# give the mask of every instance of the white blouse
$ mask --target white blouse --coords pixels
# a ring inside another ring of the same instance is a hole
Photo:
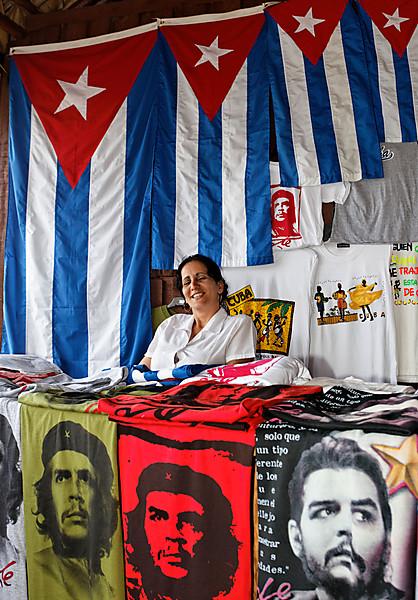
[[[228,316],[224,309],[220,308],[212,317],[202,330],[191,340],[190,339],[194,319],[192,315],[177,314],[163,321],[158,328],[144,356],[151,358],[151,369],[156,370],[164,368],[171,368],[188,364],[225,364],[230,361],[244,359],[250,360],[255,357],[256,347],[256,330],[250,317],[246,315]]]

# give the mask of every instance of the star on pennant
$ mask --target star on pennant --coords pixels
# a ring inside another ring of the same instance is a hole
[[[209,46],[207,46],[196,44],[194,45],[203,53],[199,59],[195,64],[194,67],[209,62],[219,72],[219,58],[224,55],[228,54],[234,51],[233,49],[227,49],[219,48],[218,43],[218,36],[217,36]]]
[[[106,88],[97,87],[88,85],[88,66],[86,66],[76,83],[67,82],[60,80],[56,80],[65,93],[64,97],[54,113],[55,114],[64,110],[72,106],[76,108],[84,119],[87,120],[87,102],[89,99],[106,90]]]
[[[390,493],[394,493],[403,487],[407,487],[414,496],[418,499],[418,435],[413,435],[405,439],[402,443],[399,448],[385,445],[372,445],[375,450],[387,463],[390,467],[390,471],[386,479],[386,483]]]
[[[166,480],[172,480],[172,473],[168,472],[166,472],[165,477]]]
[[[295,31],[295,33],[299,33],[305,30],[310,32],[315,38],[315,26],[325,21],[324,19],[314,18],[312,11],[312,6],[308,11],[305,16],[298,16],[292,15],[294,19],[298,21],[299,25]]]
[[[65,438],[69,439],[71,436],[71,434],[69,430],[65,430],[64,434],[65,436]]]
[[[382,14],[387,18],[387,21],[383,28],[385,28],[393,26],[399,31],[401,31],[401,23],[402,23],[411,19],[405,17],[401,17],[399,14],[399,8],[396,8],[396,9],[392,15],[387,14],[383,12]]]

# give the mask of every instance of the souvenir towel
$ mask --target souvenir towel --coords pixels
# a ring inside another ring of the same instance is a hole
[[[119,509],[118,473],[116,458],[116,426],[101,415],[91,415],[25,406],[21,406],[21,421],[23,462],[23,480],[25,503],[29,600],[48,600],[55,598],[62,600],[124,600],[123,556]]]
[[[311,429],[265,423],[257,429],[256,456],[258,491],[258,600],[274,598],[315,599],[326,592],[328,598],[413,599],[415,586],[417,483],[417,436],[404,437],[359,431],[321,432]]]
[[[208,600],[241,600],[251,598],[253,581],[252,570],[252,500],[254,427],[246,431],[202,425],[193,426],[183,423],[169,423],[157,414],[153,423],[147,422],[147,428],[119,426],[119,459],[124,529],[126,580],[129,600],[153,600],[157,598],[174,598]]]
[[[228,424],[240,423],[253,423],[261,420],[262,407],[279,403],[289,398],[301,398],[307,396],[315,397],[321,394],[321,388],[313,386],[270,386],[263,388],[256,388],[242,385],[218,384],[201,381],[191,382],[170,390],[148,396],[143,398],[126,395],[104,398],[99,401],[99,411],[108,413],[111,418],[127,424],[151,422],[155,420],[178,422],[200,423],[204,422]]]

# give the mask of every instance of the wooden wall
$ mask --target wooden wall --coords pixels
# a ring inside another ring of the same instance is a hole
[[[27,34],[17,39],[15,45],[22,45],[66,41],[106,34],[138,26],[151,22],[157,18],[181,17],[208,13],[225,12],[259,5],[263,2],[251,0],[189,0],[185,1],[173,0],[120,0],[122,1],[102,4],[93,7],[77,8],[46,14],[28,15],[25,24]]]

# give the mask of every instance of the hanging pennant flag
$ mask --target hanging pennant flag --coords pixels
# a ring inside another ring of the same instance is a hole
[[[270,8],[269,12],[281,27],[293,40],[306,57],[315,65],[328,44],[330,38],[341,18],[348,0],[287,0]]]
[[[417,142],[418,122],[418,3],[414,0],[380,0],[378,4],[367,0],[362,0],[358,9],[361,20],[370,76],[375,114],[380,142]]]
[[[266,67],[266,34],[262,7],[229,13],[161,21],[162,74],[153,194],[153,268],[172,269],[186,256],[198,252],[209,256],[224,266],[240,266],[272,262],[270,217],[269,212],[269,136],[268,79]]]
[[[361,4],[371,18],[374,24],[388,41],[397,54],[401,57],[406,49],[418,24],[418,3],[414,0],[379,0],[378,4],[375,0],[359,0]]]
[[[382,177],[383,173],[376,127],[370,95],[370,89],[361,31],[358,18],[351,4],[346,4],[346,0],[339,0],[331,4],[322,0],[290,0],[267,9],[271,84],[281,182],[281,186],[292,187]]]
[[[149,245],[150,192],[156,126],[154,102],[157,83],[153,74],[157,69],[156,28],[155,24],[126,32],[69,43],[16,48],[11,51],[9,205],[5,259],[5,283],[3,352],[36,354],[54,362],[73,377],[82,377],[104,368],[138,362],[150,340]]]

